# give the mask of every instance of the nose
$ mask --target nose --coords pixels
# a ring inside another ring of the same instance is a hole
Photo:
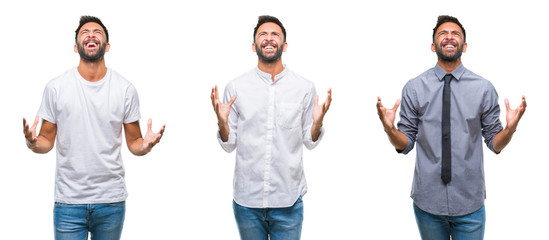
[[[94,32],[90,32],[89,34],[88,32],[88,37],[91,38],[97,38],[96,34]]]
[[[455,36],[454,35],[450,33],[451,34],[447,34],[445,37],[446,40],[454,40],[455,38]]]

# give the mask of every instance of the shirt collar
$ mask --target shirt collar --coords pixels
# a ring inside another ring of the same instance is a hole
[[[465,68],[462,63],[459,66],[450,73],[456,80],[460,80],[465,71]],[[447,73],[443,68],[438,65],[438,62],[434,68],[435,74],[439,80],[440,81],[442,81],[444,77]]]
[[[284,77],[285,77],[288,72],[288,69],[285,64],[283,64],[284,70],[278,74],[274,77],[274,81],[272,81],[272,77],[271,74],[263,72],[256,66],[255,69],[256,72],[260,77],[262,79],[268,83],[271,84],[275,83]]]

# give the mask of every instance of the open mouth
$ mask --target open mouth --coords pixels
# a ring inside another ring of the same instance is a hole
[[[457,48],[457,44],[453,43],[443,43],[442,46],[443,49],[453,49]]]
[[[98,47],[98,43],[94,41],[88,41],[84,43],[84,46],[88,48],[93,48]]]
[[[262,45],[262,48],[267,51],[271,51],[276,49],[277,46],[271,43],[266,43]]]

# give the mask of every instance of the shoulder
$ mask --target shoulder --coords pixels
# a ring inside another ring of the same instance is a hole
[[[65,91],[72,92],[71,86],[74,86],[74,84],[77,80],[75,73],[77,71],[76,67],[75,67],[66,71],[60,75],[52,79],[47,82],[44,89],[44,93],[55,94]]]
[[[245,83],[254,79],[258,78],[257,74],[255,70],[256,69],[252,69],[248,71],[247,71],[244,73],[231,80],[227,83],[226,87],[235,85],[243,83]]]
[[[126,87],[133,86],[132,83],[125,78],[116,71],[112,69],[109,68],[109,70],[106,74],[110,74],[110,80],[117,84],[121,85]]]
[[[469,83],[475,85],[476,88],[482,89],[486,91],[495,91],[495,87],[494,86],[490,81],[479,75],[467,69],[466,68],[460,80],[461,81]]]
[[[310,88],[313,87],[314,87],[314,83],[306,78],[289,69],[288,70],[287,76],[293,79],[291,80],[294,81],[297,83],[302,84]]]
[[[75,81],[76,79],[75,74],[76,68],[72,68],[66,71],[62,74],[52,79],[46,84],[46,88],[58,88],[64,86],[69,82]]]
[[[434,80],[432,79],[436,79],[435,70],[435,68],[430,68],[417,76],[407,81],[403,89],[415,89],[422,85],[428,84]]]

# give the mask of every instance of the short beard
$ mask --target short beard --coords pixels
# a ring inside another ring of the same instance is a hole
[[[453,62],[457,61],[461,57],[464,45],[464,44],[459,45],[455,54],[451,56],[448,56],[444,55],[444,54],[441,47],[437,44],[435,44],[435,47],[436,53],[439,59],[446,62]]]
[[[256,44],[255,46],[257,55],[260,61],[266,63],[273,63],[279,60],[280,59],[283,52],[283,45],[282,47],[278,47],[277,45],[277,49],[276,54],[275,53],[272,57],[268,57],[263,54],[261,50],[262,50],[261,44]]]
[[[86,62],[97,62],[104,58],[105,51],[106,47],[106,43],[101,44],[97,52],[93,55],[89,55],[85,53],[85,50],[83,46],[78,43],[77,44],[78,52],[80,56],[81,59]]]

